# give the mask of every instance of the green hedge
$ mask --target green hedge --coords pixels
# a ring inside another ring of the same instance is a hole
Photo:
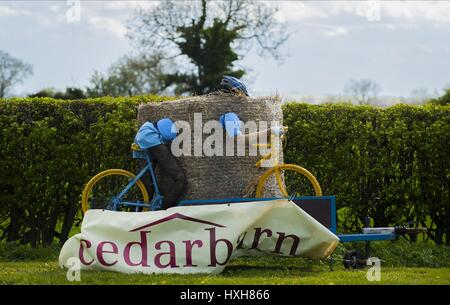
[[[136,131],[137,106],[140,102],[161,101],[168,98],[149,96],[136,98],[104,98],[75,101],[54,100],[49,98],[33,98],[0,100],[0,226],[0,240],[17,241],[33,245],[42,244],[47,245],[52,243],[56,236],[62,243],[66,240],[78,211],[83,184],[98,171],[111,167],[130,168],[132,161],[130,154],[130,145]]]
[[[369,212],[377,226],[399,224],[411,219],[431,228],[429,236],[438,243],[450,243],[449,232],[449,182],[450,106],[411,106],[401,105],[388,108],[344,105],[324,105],[318,106],[291,102],[284,106],[284,119],[289,128],[286,162],[299,164],[312,171],[319,179],[325,194],[336,195],[340,218],[339,229],[346,232],[354,231],[361,227],[364,216]],[[35,246],[39,244],[50,245],[57,237],[62,243],[66,240],[79,211],[79,203],[83,185],[92,176],[103,169],[115,167],[133,169],[134,163],[130,156],[130,145],[136,131],[137,105],[142,102],[157,102],[173,98],[148,96],[132,98],[103,98],[78,101],[66,101],[43,98],[5,99],[0,102],[0,240],[17,241]]]
[[[317,177],[323,188],[324,194],[335,195],[340,212],[339,228],[344,231],[354,231],[362,226],[364,217],[368,214],[373,217],[375,226],[388,226],[412,221],[428,227],[430,231],[429,237],[439,244],[444,243],[450,246],[450,199],[449,195],[450,183],[450,107],[428,105],[424,106],[398,105],[386,108],[337,104],[323,105],[312,105],[296,103],[289,103],[284,108],[285,124],[289,126],[288,141],[286,149],[286,162],[299,164],[312,171]]]

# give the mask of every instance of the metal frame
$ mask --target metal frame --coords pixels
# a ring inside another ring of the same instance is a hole
[[[281,199],[287,199],[284,197],[260,198],[242,198],[236,197],[234,198],[215,199],[193,200],[183,200],[179,202],[177,206],[201,205],[212,204],[221,204],[228,203],[230,204],[247,202],[258,201],[267,201]]]
[[[133,151],[132,156],[136,159],[144,159],[146,162],[146,164],[140,171],[132,181],[121,191],[117,197],[113,198],[113,209],[117,211],[120,206],[132,206],[136,207],[136,212],[141,208],[148,208],[152,210],[155,210],[161,207],[163,197],[160,192],[158,187],[156,175],[153,169],[153,163],[149,154],[147,150],[139,150],[137,151]],[[150,172],[154,188],[155,195],[149,204],[142,203],[138,202],[134,202],[122,201],[122,197],[126,194],[147,171]]]
[[[290,197],[292,198],[284,197],[260,198],[230,198],[218,199],[196,200],[182,200],[177,206],[203,205],[212,204],[233,204],[246,202],[259,201],[267,201],[281,199],[308,200],[319,200],[328,199],[330,200],[331,214],[331,225],[328,229],[339,237],[340,242],[375,241],[394,240],[396,237],[394,233],[384,234],[337,234],[337,217],[336,196],[301,196],[299,197]]]
[[[146,160],[147,164],[127,186],[121,191],[117,197],[113,199],[114,210],[118,209],[120,205],[129,206],[135,206],[137,212],[140,207],[150,208],[152,210],[159,209],[162,203],[163,197],[159,190],[155,173],[153,169],[153,163],[147,150],[138,150],[133,152],[133,158]],[[301,196],[299,197],[282,197],[260,198],[241,198],[237,197],[233,198],[194,200],[182,200],[177,206],[205,205],[210,204],[232,204],[256,201],[267,201],[281,199],[310,200],[318,200],[329,199],[331,206],[331,225],[328,229],[339,237],[341,242],[352,242],[363,241],[368,242],[372,241],[393,240],[396,238],[395,233],[385,234],[337,234],[337,217],[336,196]],[[121,199],[130,189],[148,170],[150,172],[152,180],[154,186],[155,196],[149,204],[134,202],[121,201]]]
[[[281,199],[304,200],[316,200],[331,199],[331,227],[327,229],[330,229],[335,235],[337,230],[336,213],[336,205],[335,196],[301,196],[299,197],[286,197],[252,198],[238,198],[240,197],[232,198],[217,199],[197,200],[181,200],[177,206],[204,205],[209,204],[233,204],[246,202],[261,201],[267,201]]]
[[[341,242],[348,242],[367,241],[377,241],[390,240],[394,240],[396,237],[394,233],[390,233],[392,234],[339,234],[337,235],[339,238]]]

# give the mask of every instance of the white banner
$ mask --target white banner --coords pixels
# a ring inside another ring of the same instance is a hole
[[[167,210],[135,213],[127,212],[116,212],[104,210],[89,210],[84,217],[80,233],[70,238],[64,245],[60,254],[59,261],[60,267],[68,267],[67,263],[69,259],[74,257],[80,260],[82,269],[96,269],[132,273],[221,273],[231,258],[246,255],[264,255],[326,257],[333,252],[339,241],[338,237],[297,206],[292,201],[280,200],[212,205],[174,207]]]

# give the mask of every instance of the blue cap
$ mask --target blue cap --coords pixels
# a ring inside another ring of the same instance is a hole
[[[173,121],[169,118],[165,118],[160,120],[157,122],[157,128],[161,135],[165,141],[172,141],[176,138],[177,134],[177,130],[175,125]]]
[[[231,112],[223,115],[219,118],[220,123],[230,137],[234,137],[240,135],[241,135],[240,126],[241,128],[241,122],[239,118],[235,113]]]

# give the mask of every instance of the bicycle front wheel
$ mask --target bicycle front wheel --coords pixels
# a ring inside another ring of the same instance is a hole
[[[132,173],[128,171],[120,169],[110,169],[101,172],[94,176],[86,185],[82,194],[82,209],[84,214],[89,209],[112,209],[112,199],[120,194],[136,176]],[[132,202],[149,203],[149,196],[144,184],[141,180],[137,180],[135,184],[130,189],[122,198],[122,201]],[[121,210],[127,210],[125,207]]]
[[[267,193],[274,193],[270,188],[277,188],[282,195],[286,197],[311,196],[322,196],[322,191],[319,183],[313,174],[304,168],[293,164],[281,164],[266,171],[261,177],[258,182],[256,190],[256,198],[262,198],[267,197]]]

